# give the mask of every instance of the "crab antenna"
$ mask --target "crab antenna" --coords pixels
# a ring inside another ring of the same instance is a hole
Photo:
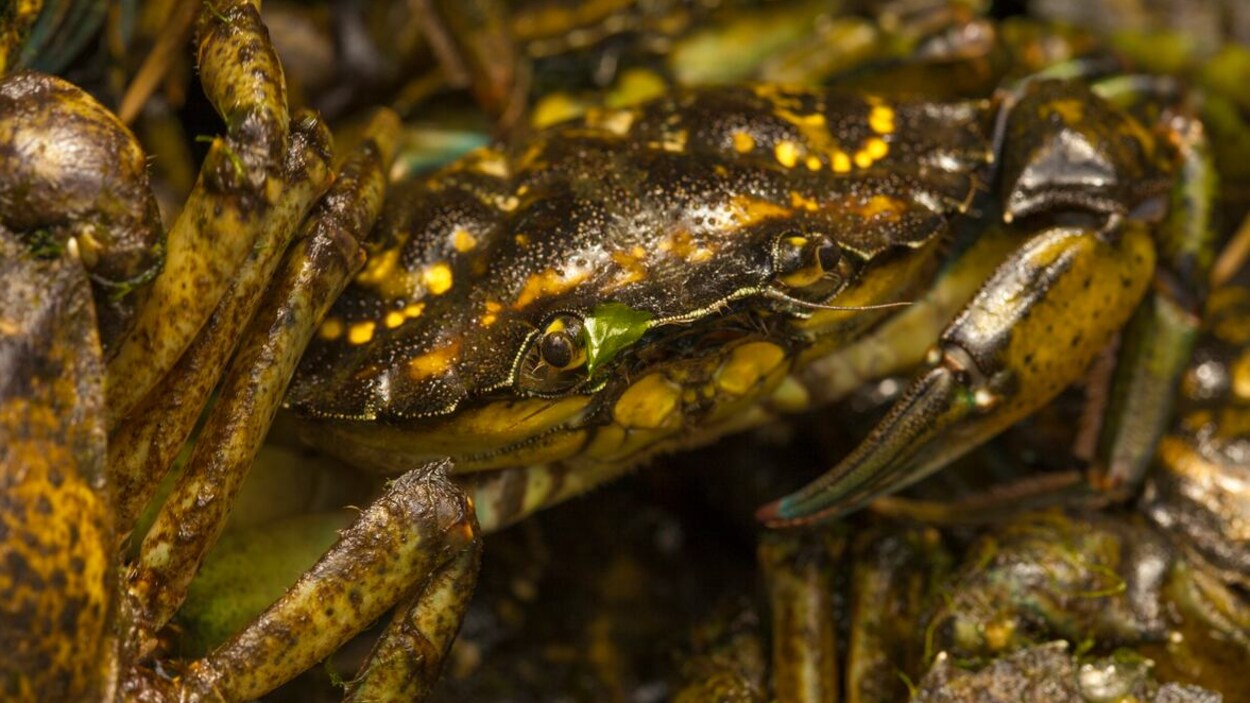
[[[865,311],[911,306],[913,301],[902,301],[860,306],[838,306],[816,303],[796,298],[776,290],[770,289],[765,293],[767,297],[811,309],[839,311]]]

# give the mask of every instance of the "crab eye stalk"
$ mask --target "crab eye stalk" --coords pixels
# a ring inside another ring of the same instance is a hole
[[[787,234],[778,239],[774,252],[774,268],[779,282],[789,288],[805,288],[838,275],[838,269],[843,257],[840,247],[826,236],[807,236],[799,234]]]
[[[516,383],[518,390],[537,395],[554,395],[570,390],[586,380],[587,355],[583,321],[579,317],[569,314],[559,314],[547,322],[529,345],[520,360]]]

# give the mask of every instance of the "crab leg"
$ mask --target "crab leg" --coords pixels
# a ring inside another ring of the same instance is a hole
[[[133,288],[159,270],[159,257],[152,254],[160,229],[141,148],[115,116],[80,89],[60,79],[24,71],[0,80],[0,143],[7,146],[0,158],[0,361],[0,591],[0,698],[7,700],[102,700],[110,697],[117,680],[115,530],[104,465],[104,356],[111,342],[129,326]]]
[[[108,462],[120,529],[129,530],[191,433],[240,336],[243,327],[254,314],[263,292],[296,231],[292,223],[300,220],[329,182],[329,135],[321,121],[311,116],[294,125],[284,171],[291,181],[288,196],[274,206],[273,215],[263,221],[256,244],[203,328],[176,364],[110,437]]]
[[[90,289],[75,245],[51,259],[30,253],[28,245],[0,224],[0,338],[0,536],[0,667],[0,698],[7,700],[102,700],[109,696],[117,650],[112,631],[114,581],[112,519],[104,484],[104,443],[101,378],[103,368]]]
[[[385,171],[392,157],[398,125],[394,115],[384,112],[373,122],[363,146],[344,165],[334,185],[311,216],[300,239],[289,254],[249,326],[211,414],[185,470],[145,538],[129,583],[140,623],[155,629],[166,623],[180,605],[205,553],[218,538],[234,497],[273,418],[301,354],[320,319],[351,276],[364,261],[359,241],[369,232],[379,212],[385,185]]]
[[[416,591],[397,607],[393,618],[349,690],[348,701],[420,701],[427,696],[438,679],[444,657],[457,635],[467,607],[475,588],[481,555],[480,543],[475,541],[438,570],[430,574]],[[468,516],[471,525],[471,511]]]
[[[446,464],[434,464],[409,471],[391,484],[387,492],[363,512],[355,524],[343,532],[337,544],[257,620],[205,658],[192,664],[182,683],[186,693],[216,700],[236,701],[256,698],[324,659],[395,604],[407,600],[417,605],[401,610],[387,630],[352,693],[357,700],[413,700],[410,693],[422,690],[431,683],[412,678],[438,669],[459,625],[459,616],[471,594],[476,575],[479,544],[471,503],[445,478]]]
[[[1200,326],[1199,314],[1205,299],[1217,231],[1212,222],[1216,188],[1214,164],[1201,122],[1178,117],[1179,126],[1172,131],[1180,153],[1181,171],[1173,192],[1169,217],[1160,228],[1159,265],[1153,292],[1134,316],[1124,333],[1111,392],[1111,405],[1101,426],[1092,484],[1114,496],[1126,497],[1139,485],[1171,420],[1175,390],[1190,359]]]
[[[760,509],[759,518],[774,525],[796,524],[837,515],[860,506],[877,495],[906,486],[952,461],[1040,407],[1078,378],[1131,315],[1147,289],[1154,271],[1155,249],[1146,225],[1130,220],[1104,231],[1058,226],[1037,233],[997,271],[942,336],[932,355],[933,368],[921,375],[859,447],[830,472],[802,490]]]
[[[282,70],[259,16],[257,1],[206,2],[199,21],[199,65],[204,91],[227,122],[228,136],[214,140],[195,188],[169,233],[165,269],[152,284],[147,303],[140,311],[133,330],[109,362],[106,397],[110,428],[116,427],[177,361],[213,311],[240,265],[253,250],[258,234],[268,226],[295,228],[302,207],[276,209],[304,174],[283,172],[290,126]]]
[[[842,545],[835,536],[824,532],[808,533],[765,533],[759,549],[759,557],[768,587],[770,612],[772,619],[772,658],[774,693],[777,700],[805,703],[837,702],[839,691],[836,625],[834,573]]]

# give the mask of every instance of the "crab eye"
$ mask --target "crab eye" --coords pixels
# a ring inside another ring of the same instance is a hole
[[[842,253],[840,247],[826,236],[808,236],[797,234],[788,234],[779,238],[774,252],[774,266],[780,282],[789,288],[803,288],[821,281],[828,273],[836,271],[842,259]]]
[[[575,341],[567,331],[563,330],[546,334],[542,338],[540,345],[540,353],[544,361],[551,366],[562,370],[568,368],[574,360],[575,349]]]
[[[834,270],[837,266],[841,259],[841,249],[833,242],[822,237],[818,242],[816,248],[816,259],[822,270],[826,272]]]
[[[587,361],[582,319],[571,314],[560,314],[550,320],[522,356],[516,383],[519,390],[539,395],[557,394],[571,389],[583,381],[586,375],[583,371]]]

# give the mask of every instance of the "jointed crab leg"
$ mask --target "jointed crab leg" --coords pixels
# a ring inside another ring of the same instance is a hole
[[[298,222],[329,182],[329,135],[321,121],[311,116],[298,121],[293,128],[283,174],[289,182],[287,196],[273,206],[272,214],[261,222],[255,246],[198,335],[167,376],[161,379],[135,411],[111,434],[109,446],[109,466],[120,528],[128,531],[187,440],[245,326],[257,308],[262,293],[292,239]]]
[[[842,550],[840,541],[833,535],[818,531],[810,534],[773,532],[765,534],[759,549],[759,558],[768,585],[772,630],[772,654],[774,693],[778,700],[799,703],[831,703],[839,700],[838,659],[837,655],[834,572]]]
[[[347,701],[420,701],[427,696],[438,679],[444,657],[458,633],[464,614],[475,588],[481,553],[480,542],[474,541],[437,571],[431,573],[407,599],[396,607],[395,614],[357,678],[352,682]],[[472,525],[472,511],[468,510],[466,527]],[[454,548],[453,540],[445,547]]]
[[[385,179],[398,126],[392,114],[382,113],[372,126],[364,146],[346,162],[335,184],[311,215],[301,238],[288,254],[248,328],[192,457],[145,539],[131,580],[131,593],[136,599],[140,621],[154,629],[164,624],[177,609],[207,549],[216,541],[237,491],[277,409],[298,359],[322,315],[364,259],[358,243],[370,231],[380,209]]]
[[[1212,265],[1217,230],[1212,221],[1216,188],[1214,164],[1201,122],[1177,116],[1175,132],[1182,173],[1173,189],[1169,218],[1159,227],[1159,268],[1155,277],[1154,295],[1149,296],[1122,333],[1121,349],[1110,395],[1111,405],[1102,424],[1092,480],[1097,487],[1121,498],[1131,494],[1139,485],[1171,420],[1175,388],[1191,357],[1199,329],[1199,314],[1206,298],[1208,273]]]
[[[400,608],[355,687],[356,700],[414,700],[414,694],[430,684],[411,677],[437,670],[459,624],[459,616],[469,597],[476,577],[479,544],[471,505],[445,477],[446,465],[436,464],[412,470],[392,483],[387,493],[365,510],[354,525],[343,532],[339,542],[278,601],[249,626],[204,659],[194,663],[183,682],[188,692],[230,701],[253,699],[319,662],[406,596],[417,602],[407,610]],[[404,685],[397,690],[389,687],[399,679]]]
[[[218,6],[206,1],[199,23],[199,65],[204,91],[227,122],[228,137],[215,140],[203,165],[197,184],[169,234],[165,270],[155,280],[135,327],[109,363],[106,389],[110,428],[117,426],[177,361],[209,316],[270,218],[277,217],[273,209],[296,183],[283,170],[288,145],[289,119],[281,68],[259,16],[257,1],[238,0]]]

